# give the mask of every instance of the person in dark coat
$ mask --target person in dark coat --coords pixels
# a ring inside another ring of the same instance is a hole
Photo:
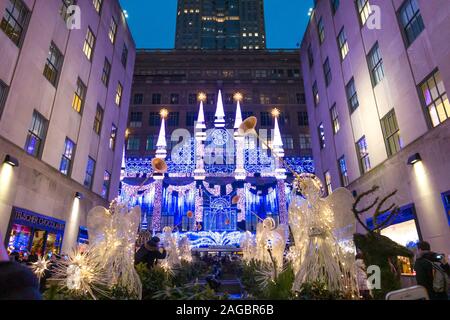
[[[145,263],[150,271],[153,267],[157,265],[157,260],[166,259],[167,253],[163,247],[161,252],[159,245],[160,240],[158,237],[154,237],[145,244],[136,252],[135,259],[135,264]]]
[[[5,248],[1,243],[0,245],[0,300],[41,300],[42,298],[39,289],[39,282],[37,278],[29,268],[14,261],[10,261]],[[3,239],[3,237],[0,232],[0,239]]]
[[[417,284],[425,287],[428,293],[431,300],[448,300],[448,293],[446,289],[445,292],[435,292],[433,288],[434,272],[433,263],[437,263],[450,277],[450,267],[444,254],[441,260],[436,253],[431,251],[430,243],[424,241],[418,243],[418,254],[417,258],[415,262],[414,268],[416,272],[416,276]]]

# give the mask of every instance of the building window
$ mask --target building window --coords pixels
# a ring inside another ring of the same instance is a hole
[[[179,104],[179,94],[171,94],[170,97],[170,104]]]
[[[90,28],[88,28],[84,44],[83,49],[84,54],[85,54],[89,61],[91,61],[95,44],[95,38],[94,34]]]
[[[308,56],[309,66],[312,67],[314,63],[314,56],[312,48],[312,47],[311,43],[308,48]]]
[[[349,52],[349,48],[346,35],[345,32],[344,27],[343,27],[340,32],[338,36],[338,42],[340,50],[341,59],[344,60],[347,55]]]
[[[108,86],[110,77],[111,67],[111,63],[107,60],[109,59],[105,58],[104,64],[102,72],[102,81],[105,86]]]
[[[0,29],[2,29],[7,36],[18,46],[19,46],[25,32],[28,17],[30,12],[23,2],[22,0],[9,0],[9,2],[6,6],[5,10],[4,15],[0,24]]]
[[[138,94],[134,94],[133,100],[133,104],[136,105],[142,105],[143,103],[144,95],[140,93]]]
[[[244,120],[254,115],[254,112],[252,111],[243,111],[242,113],[242,117]]]
[[[8,91],[8,87],[4,82],[0,80],[0,120],[3,112],[3,109],[5,104]]]
[[[289,102],[288,95],[285,93],[280,93],[277,97],[277,103],[280,104],[288,104]]]
[[[197,94],[193,93],[195,94],[189,94],[188,101],[189,104],[192,105],[196,105],[197,103]]]
[[[56,85],[58,80],[61,67],[62,66],[63,56],[62,54],[53,42],[52,41],[49,51],[46,63],[44,69],[44,75],[55,87]]]
[[[74,157],[75,149],[75,143],[71,140],[68,138],[66,138],[64,146],[64,151],[61,159],[60,168],[60,172],[66,176],[70,175],[71,170],[72,166],[72,161]]]
[[[371,75],[372,83],[374,87],[380,82],[383,80],[384,76],[384,70],[383,63],[378,43],[378,41],[374,46],[369,53],[367,58],[368,60],[369,68]]]
[[[179,126],[179,112],[170,112],[167,120],[168,126]]]
[[[149,117],[149,126],[154,126],[152,127],[159,126],[160,124],[161,118],[159,113],[157,112],[150,112]]]
[[[64,21],[67,22],[67,20],[73,13],[68,11],[68,10],[70,6],[75,4],[75,0],[62,0],[62,6],[61,4],[60,14]]]
[[[329,195],[331,195],[333,191],[332,186],[331,175],[329,171],[327,171],[324,173],[326,188],[328,196]]]
[[[336,13],[338,9],[340,4],[340,0],[330,0],[332,11],[333,15],[334,14]]]
[[[320,149],[324,149],[326,145],[326,140],[324,127],[323,123],[319,123],[321,124],[318,127],[318,133]]]
[[[297,93],[296,96],[296,100],[297,104],[305,104],[306,102],[306,98],[304,93]]]
[[[449,101],[440,72],[437,71],[427,79],[421,86],[422,97],[431,119],[433,127],[435,127],[446,120],[450,117],[450,105]]]
[[[312,149],[311,138],[312,137],[308,134],[301,134],[300,137],[300,149],[303,150],[307,150]]]
[[[403,31],[406,37],[408,45],[412,44],[417,37],[421,34],[425,27],[420,11],[417,0],[406,0],[402,6],[399,11],[399,17],[401,24],[403,28]]]
[[[399,129],[396,117],[395,110],[391,110],[381,121],[381,124],[387,150],[388,155],[389,157],[395,154],[401,150],[401,141],[400,136]]]
[[[190,127],[194,126],[195,122],[197,119],[197,113],[195,112],[187,112],[186,115],[186,126]]]
[[[158,137],[152,136],[148,136],[146,142],[146,150],[149,151],[155,150],[157,146],[156,147]]]
[[[162,98],[161,94],[152,94],[152,104],[161,104],[161,98]]]
[[[308,113],[305,111],[298,113],[298,124],[299,126],[303,126],[305,127],[309,126],[309,120]]]
[[[369,0],[356,0],[357,7],[359,14],[361,25],[364,26],[365,24],[372,12],[370,6]]]
[[[132,151],[138,151],[140,148],[140,138],[136,136],[129,136],[127,142],[127,150]]]
[[[81,114],[83,110],[86,93],[87,89],[83,82],[82,82],[80,78],[78,78],[77,83],[77,88],[74,94],[74,96],[72,104],[73,109],[77,112]]]
[[[115,149],[117,137],[117,131],[118,131],[117,127],[113,124],[112,125],[110,136],[109,143],[109,148],[114,151]]]
[[[359,161],[360,166],[361,174],[363,174],[367,172],[371,169],[371,165],[369,155],[367,142],[365,136],[358,141],[356,145],[357,149],[357,153]]]
[[[261,126],[273,126],[273,117],[270,112],[261,112]]]
[[[324,41],[325,37],[325,33],[323,21],[322,17],[321,17],[318,22],[317,26],[319,34],[319,38],[321,45]]]
[[[116,105],[120,107],[121,105],[122,98],[123,88],[122,84],[119,82],[117,87],[115,101]]]
[[[348,84],[346,86],[346,90],[347,98],[349,106],[351,113],[355,111],[358,107],[359,106],[359,102],[355,86],[354,78],[352,78]]]
[[[214,94],[207,94],[206,104],[211,105],[213,105],[214,104],[216,99],[216,95]]]
[[[260,94],[260,104],[270,104],[270,96],[269,96],[265,94]]]
[[[93,0],[93,5],[96,11],[96,12],[100,14],[102,8],[103,0]]]
[[[256,70],[255,73],[255,77],[258,78],[266,78],[267,76],[267,71],[265,70]]]
[[[328,57],[325,61],[325,63],[323,65],[323,69],[326,85],[328,87],[332,80],[332,75],[329,60],[329,58]]]
[[[315,81],[312,88],[314,103],[316,107],[319,104],[320,100],[318,89],[317,81]]]
[[[130,127],[133,128],[138,128],[142,127],[142,121],[143,113],[141,112],[131,112],[130,117]]]
[[[112,43],[114,44],[116,39],[117,29],[118,26],[114,18],[112,16],[109,30],[109,38],[111,42]]]
[[[91,189],[92,189],[93,182],[94,178],[96,161],[90,157],[88,157],[88,159],[85,176],[84,185],[86,188]]]
[[[287,135],[282,137],[282,141],[285,149],[291,150],[295,148],[294,147],[293,137],[289,135]]]
[[[128,48],[125,43],[122,51],[121,61],[123,66],[126,68],[127,64],[128,56]]]
[[[333,133],[336,134],[339,132],[340,128],[339,115],[337,109],[336,103],[331,107],[330,111],[332,123],[333,129]]]
[[[343,187],[347,187],[349,184],[348,171],[346,163],[345,156],[342,156],[338,161],[339,170],[341,181]]]
[[[102,126],[103,116],[104,112],[102,107],[98,104],[97,107],[95,116],[94,120],[94,124],[93,128],[96,133],[96,134],[100,135],[101,130]]]
[[[25,151],[30,155],[37,158],[40,157],[44,143],[46,134],[48,121],[39,113],[34,110],[31,123],[28,133],[25,147]]]
[[[102,187],[102,194],[101,194],[103,198],[108,199],[109,197],[110,186],[111,174],[107,171],[105,171],[104,174],[103,182]]]

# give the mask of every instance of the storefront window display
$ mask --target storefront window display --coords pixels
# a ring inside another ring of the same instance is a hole
[[[16,252],[22,255],[29,253],[34,256],[41,256],[53,254],[60,254],[65,225],[63,221],[50,217],[42,215],[23,209],[17,208],[13,208],[10,225],[9,238],[7,243],[9,253]]]
[[[420,230],[418,226],[414,205],[407,205],[409,206],[402,207],[399,214],[395,217],[390,225],[381,230],[381,235],[385,236],[398,243],[412,250],[415,250],[417,244],[420,240]],[[403,275],[413,275],[414,272],[411,260],[405,257],[397,257],[400,264],[401,271]],[[382,222],[389,213],[387,213],[378,217],[378,221]],[[373,219],[371,218],[367,220],[367,222],[369,227],[373,228]]]
[[[450,225],[450,191],[447,192],[443,194],[442,195],[443,202],[446,214],[448,221],[449,227]]]

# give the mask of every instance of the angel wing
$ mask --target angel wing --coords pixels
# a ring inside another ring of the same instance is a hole
[[[111,216],[109,212],[105,207],[97,206],[90,210],[87,216],[87,226],[89,233],[89,239],[92,244],[96,243],[103,240],[105,232],[105,228],[109,226],[111,221]]]
[[[334,191],[331,195],[324,199],[325,203],[330,207],[333,212],[334,218],[334,234],[336,238],[339,242],[343,241],[347,241],[353,239],[353,236],[356,231],[356,220],[353,214],[352,209],[352,205],[354,201],[354,197],[348,189],[344,188],[339,188]]]

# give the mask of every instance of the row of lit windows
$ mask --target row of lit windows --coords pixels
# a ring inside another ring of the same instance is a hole
[[[132,128],[141,128],[143,125],[143,112],[130,112],[129,126]],[[274,125],[273,116],[271,112],[260,112],[260,124],[265,127]],[[161,122],[161,117],[159,112],[149,112],[148,125],[155,127],[160,126]],[[167,125],[178,127],[180,124],[180,112],[170,112],[167,119]],[[301,127],[309,127],[309,122],[308,115],[306,111],[297,113],[297,125]],[[186,127],[193,127],[198,117],[198,113],[190,111],[186,113]],[[281,112],[278,116],[278,121],[280,126],[288,125],[290,121],[289,114]],[[208,122],[213,123],[215,119],[215,112],[205,112],[205,121]],[[226,118],[232,123],[236,115],[233,113],[227,113]],[[254,115],[254,112],[250,111],[251,112],[242,112],[243,119],[247,118]],[[98,126],[94,123],[94,131],[96,127],[101,127],[101,116],[99,116],[100,122]],[[97,115],[96,117],[96,124],[97,122]]]
[[[260,104],[305,104],[305,94],[301,93],[297,93],[295,96],[286,93],[282,94],[278,94],[276,97],[266,94],[259,94],[259,96],[255,97],[244,95],[243,98],[244,103],[251,103],[256,102]],[[168,95],[165,95],[164,100],[173,105],[183,104],[186,103],[190,105],[194,105],[198,104],[198,94],[194,93],[190,93],[184,101],[180,98],[180,94],[176,93],[172,93]],[[146,102],[142,93],[137,93],[133,95],[132,105],[142,105]],[[216,94],[206,93],[204,104],[211,105],[216,104],[217,98]],[[223,96],[223,104],[230,105],[235,103],[234,94],[230,93],[225,93]],[[151,95],[151,104],[163,104],[163,95],[159,93],[155,93]]]
[[[48,127],[48,120],[38,112],[36,110],[33,112],[31,124],[29,128],[24,150],[30,155],[39,159],[41,156],[45,141]],[[76,143],[66,136],[60,163],[59,170],[64,175],[69,176],[71,175],[76,151]],[[87,189],[92,189],[93,181],[95,170],[95,160],[89,156],[86,171],[84,184]],[[111,174],[107,171],[104,172],[102,190],[101,194],[104,198],[108,198]],[[113,124],[111,133],[110,146],[114,147],[117,136],[117,129]]]
[[[450,118],[450,104],[440,72],[438,70],[423,81],[419,87],[421,94],[421,99],[427,108],[431,121],[431,125],[435,127]],[[403,147],[400,131],[394,108],[380,120],[387,154],[390,157],[399,152]],[[368,145],[365,135],[356,144],[357,153],[361,174],[368,172],[371,168]],[[333,134],[337,134],[340,130],[339,114],[337,108],[336,103],[334,103],[330,110],[330,114]],[[318,127],[318,133],[320,148],[323,149],[326,147],[326,137],[324,124],[320,123]],[[353,78],[347,88],[347,95],[350,96],[349,104],[357,103],[357,99],[352,102],[354,89],[354,81]],[[346,181],[345,187],[348,183],[348,177],[341,175],[343,181]]]
[[[237,77],[241,78],[245,77],[250,78],[254,77],[258,79],[265,78],[285,78],[283,77],[292,78],[300,78],[300,69],[280,69],[259,69],[255,70],[243,69],[235,70],[231,69],[221,70],[192,70],[188,71],[184,70],[137,70],[137,75],[142,76],[178,76],[183,77],[188,76],[192,78],[206,77],[223,78],[232,78]]]
[[[398,12],[398,19],[402,28],[402,33],[404,37],[405,41],[408,46],[418,37],[425,28],[418,4],[417,0],[405,0]],[[369,0],[356,0],[357,8],[361,25],[364,26],[372,13]],[[349,52],[349,47],[344,27],[342,27],[337,38],[341,59],[344,60]],[[320,45],[325,41],[325,28],[322,16],[317,23],[317,27]],[[339,0],[330,0],[333,14],[339,9]],[[308,49],[308,58],[310,66],[314,64],[314,59],[311,44]]]
[[[144,138],[136,135],[128,135],[126,143],[126,147],[127,151],[140,151],[142,146],[141,142],[143,138],[145,142],[145,151],[154,151],[157,149],[158,135],[150,135]],[[301,134],[299,137],[300,145],[299,143],[300,150],[307,152],[311,152],[311,138],[309,134]],[[290,135],[282,135],[283,148],[286,150],[294,150],[294,138]],[[169,135],[166,139],[167,146],[166,149],[171,150],[181,142],[177,141],[172,141]],[[246,144],[246,148],[250,148],[256,142],[249,139],[247,139]],[[272,142],[269,138],[267,142],[271,146]]]
[[[18,46],[20,46],[24,36],[30,14],[30,10],[26,6],[22,0],[9,0],[9,4],[6,8],[1,22],[0,27],[11,40]],[[90,27],[88,27],[87,32],[83,46],[83,51],[90,62],[92,59],[95,47],[96,38]],[[71,5],[75,4],[75,0],[62,0],[60,12],[61,17],[66,21],[72,15],[68,10]],[[114,45],[118,26],[116,20],[112,16],[108,34],[110,40]],[[126,68],[128,56],[128,49],[125,43],[124,45],[121,60],[124,67]],[[93,0],[93,5],[96,11],[100,14],[103,3],[103,0]],[[52,71],[48,69],[50,78],[52,75]],[[56,80],[52,79],[50,81],[54,82]],[[56,63],[57,57],[54,57]],[[53,66],[54,69],[57,66]]]

